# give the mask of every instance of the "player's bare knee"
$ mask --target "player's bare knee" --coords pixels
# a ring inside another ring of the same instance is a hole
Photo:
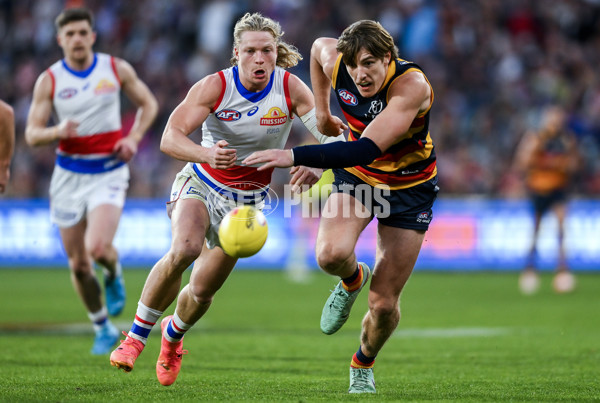
[[[203,286],[195,286],[191,284],[190,285],[189,293],[192,298],[196,304],[203,306],[208,306],[212,303],[214,296],[215,292],[212,292]]]
[[[80,280],[88,276],[92,273],[92,267],[90,263],[87,259],[80,259],[77,258],[73,259],[69,259],[69,267],[73,276],[78,280]]]
[[[400,314],[399,307],[396,301],[394,301],[383,299],[379,299],[370,303],[369,304],[369,312],[372,317],[378,322],[382,321],[389,322],[398,322]]]
[[[174,245],[168,253],[167,258],[169,262],[169,266],[179,268],[186,268],[196,260],[200,254],[202,250],[202,245],[195,245],[191,243],[186,243],[182,245]]]
[[[107,245],[103,243],[97,243],[92,245],[87,248],[93,260],[97,262],[103,262],[109,260],[109,255],[111,252],[111,245]]]
[[[342,246],[331,243],[326,244],[328,245],[320,245],[317,249],[317,262],[322,269],[330,273],[335,274],[335,271],[349,259],[353,255],[353,250],[345,248]]]

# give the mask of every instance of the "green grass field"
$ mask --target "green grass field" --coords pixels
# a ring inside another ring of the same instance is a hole
[[[351,396],[347,394],[349,361],[357,348],[361,319],[366,309],[366,292],[358,298],[347,325],[333,336],[323,335],[319,329],[320,311],[336,279],[314,271],[305,283],[292,283],[283,272],[249,271],[234,272],[216,298],[210,311],[185,338],[184,347],[189,350],[177,382],[169,387],[162,387],[155,378],[154,366],[159,350],[160,333],[153,333],[133,372],[126,374],[110,366],[108,356],[89,355],[93,335],[82,307],[71,287],[67,270],[0,270],[0,341],[3,362],[0,368],[0,402],[61,401],[177,402],[214,400],[227,401],[353,401],[362,400],[411,401],[600,401],[600,275],[578,274],[578,290],[573,294],[557,295],[550,290],[550,274],[543,276],[543,289],[535,296],[526,297],[518,294],[516,273],[435,273],[420,271],[414,273],[402,296],[402,319],[399,328],[378,357],[375,368],[378,393],[373,396]],[[147,270],[125,270],[129,298],[126,312],[115,322],[124,330],[129,329]]]

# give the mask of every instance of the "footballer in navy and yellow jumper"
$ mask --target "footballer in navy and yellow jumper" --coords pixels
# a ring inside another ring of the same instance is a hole
[[[426,78],[431,91],[431,100],[428,108],[416,116],[407,132],[370,164],[341,169],[334,169],[337,184],[350,183],[365,183],[374,187],[391,189],[390,199],[392,210],[389,218],[377,217],[381,223],[396,227],[427,230],[432,217],[431,208],[438,192],[436,158],[435,149],[429,131],[429,122],[431,106],[434,98],[433,89]],[[332,84],[336,97],[350,129],[348,141],[357,141],[367,126],[388,105],[388,91],[393,82],[399,77],[410,72],[417,71],[425,75],[417,64],[397,58],[389,64],[387,75],[381,88],[374,96],[366,98],[361,96],[352,78],[349,74],[340,54],[333,69]]]

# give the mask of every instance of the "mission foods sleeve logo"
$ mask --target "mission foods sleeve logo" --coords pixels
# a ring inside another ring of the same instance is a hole
[[[262,116],[260,120],[260,125],[272,126],[277,125],[281,125],[285,123],[288,118],[286,114],[278,107],[273,107],[269,109],[268,113]]]
[[[95,95],[96,94],[107,94],[115,92],[117,89],[116,87],[110,80],[106,79],[101,79],[98,83],[94,90]]]

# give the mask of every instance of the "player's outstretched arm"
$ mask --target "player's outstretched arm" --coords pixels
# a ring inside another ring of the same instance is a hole
[[[244,164],[263,164],[259,169],[265,169],[273,167],[285,167],[293,165],[301,165],[319,168],[339,168],[370,164],[392,145],[398,142],[407,132],[412,122],[419,113],[430,107],[431,101],[431,93],[429,85],[422,74],[415,72],[406,75],[398,79],[390,90],[391,95],[387,106],[368,126],[357,141],[295,147],[291,150],[271,150],[255,152],[244,160]]]
[[[242,161],[246,165],[264,164],[257,168],[260,171],[272,168],[283,168],[292,167],[294,164],[293,152],[289,149],[285,150],[273,149],[258,151],[253,153]]]
[[[247,165],[262,164],[257,170],[263,170],[276,167],[303,166],[318,168],[339,168],[356,166],[369,164],[382,154],[378,146],[369,138],[362,138],[357,141],[347,142],[337,142],[326,144],[301,146],[295,147],[291,150],[269,150],[254,152],[242,162]]]

